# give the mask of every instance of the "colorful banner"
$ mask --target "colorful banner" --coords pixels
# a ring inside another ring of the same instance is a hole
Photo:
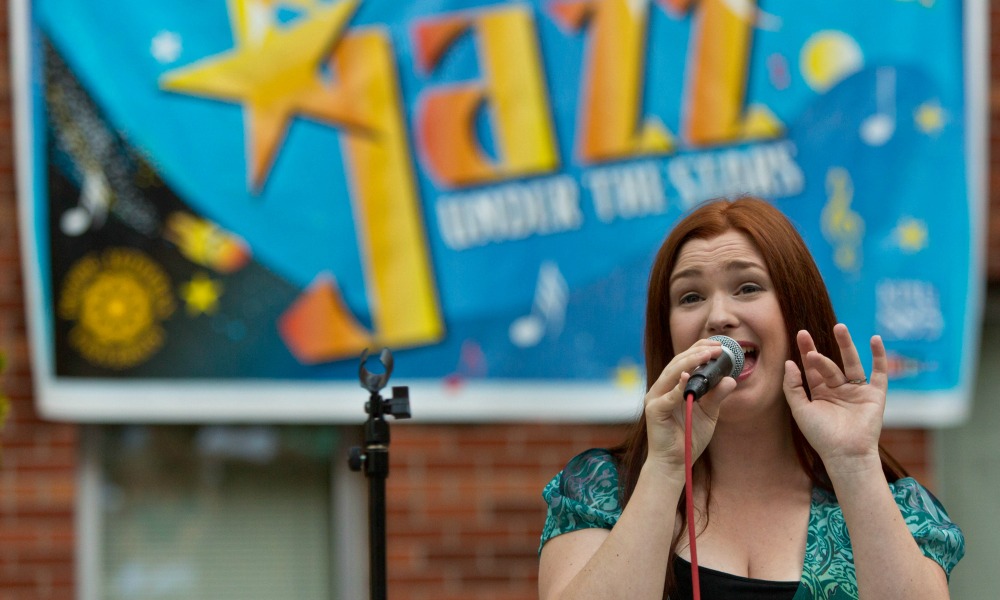
[[[839,315],[859,341],[879,332],[891,353],[889,422],[939,425],[960,421],[968,411],[970,381],[977,358],[984,195],[981,188],[979,93],[968,81],[983,60],[973,3],[894,0],[827,2],[792,0],[554,0],[542,2],[325,0],[125,1],[22,0],[16,6],[23,229],[40,408],[49,417],[88,420],[356,420],[365,398],[357,379],[362,350],[390,347],[395,357],[392,385],[410,385],[414,416],[434,420],[630,418],[642,399],[642,324],[647,273],[655,250],[678,217],[706,198],[751,194],[767,198],[787,214],[804,235],[825,277]]]

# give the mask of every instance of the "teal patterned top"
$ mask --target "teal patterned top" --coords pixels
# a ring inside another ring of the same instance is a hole
[[[617,467],[610,453],[601,449],[591,449],[575,457],[544,487],[543,496],[548,504],[548,512],[541,538],[541,546],[552,537],[575,530],[590,528],[612,529],[621,513]],[[852,548],[842,512],[833,493],[815,487],[812,497],[802,578],[793,600],[841,600],[856,599],[858,595]],[[964,537],[958,526],[951,521],[939,501],[913,478],[904,478],[888,485],[910,531],[923,553],[941,566],[948,576],[966,551]]]

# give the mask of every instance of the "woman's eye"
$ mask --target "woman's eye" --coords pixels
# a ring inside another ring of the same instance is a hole
[[[681,305],[688,304],[698,301],[699,297],[696,293],[688,293],[681,296],[678,303]]]
[[[739,291],[742,294],[748,294],[758,292],[763,289],[760,285],[749,283],[747,283],[740,286]]]

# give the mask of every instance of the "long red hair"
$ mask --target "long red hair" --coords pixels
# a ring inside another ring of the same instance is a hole
[[[674,356],[670,327],[669,279],[683,245],[691,239],[710,239],[733,229],[746,235],[760,253],[768,270],[784,321],[792,360],[804,371],[795,336],[799,330],[808,330],[816,343],[817,350],[843,367],[842,359],[832,330],[837,321],[834,310],[821,275],[804,241],[787,217],[771,204],[761,199],[746,197],[735,200],[717,200],[703,204],[677,223],[658,251],[649,278],[644,341],[644,348],[648,390]],[[626,505],[634,490],[648,449],[646,421],[641,415],[622,444],[611,450],[618,462],[622,506]],[[805,439],[794,420],[789,418],[795,448],[800,464],[816,486],[833,491],[830,479],[818,454]],[[895,481],[906,474],[899,463],[880,447],[883,470],[888,481]],[[673,562],[678,541],[676,536],[672,542],[667,572],[667,593],[673,588]],[[711,466],[706,452],[698,461],[710,488]],[[676,512],[684,525],[683,493]]]

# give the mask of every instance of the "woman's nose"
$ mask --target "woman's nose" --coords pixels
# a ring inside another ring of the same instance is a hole
[[[731,330],[738,326],[739,320],[729,299],[720,295],[711,299],[709,305],[709,312],[706,323],[706,327],[709,332],[713,334],[717,334]]]

